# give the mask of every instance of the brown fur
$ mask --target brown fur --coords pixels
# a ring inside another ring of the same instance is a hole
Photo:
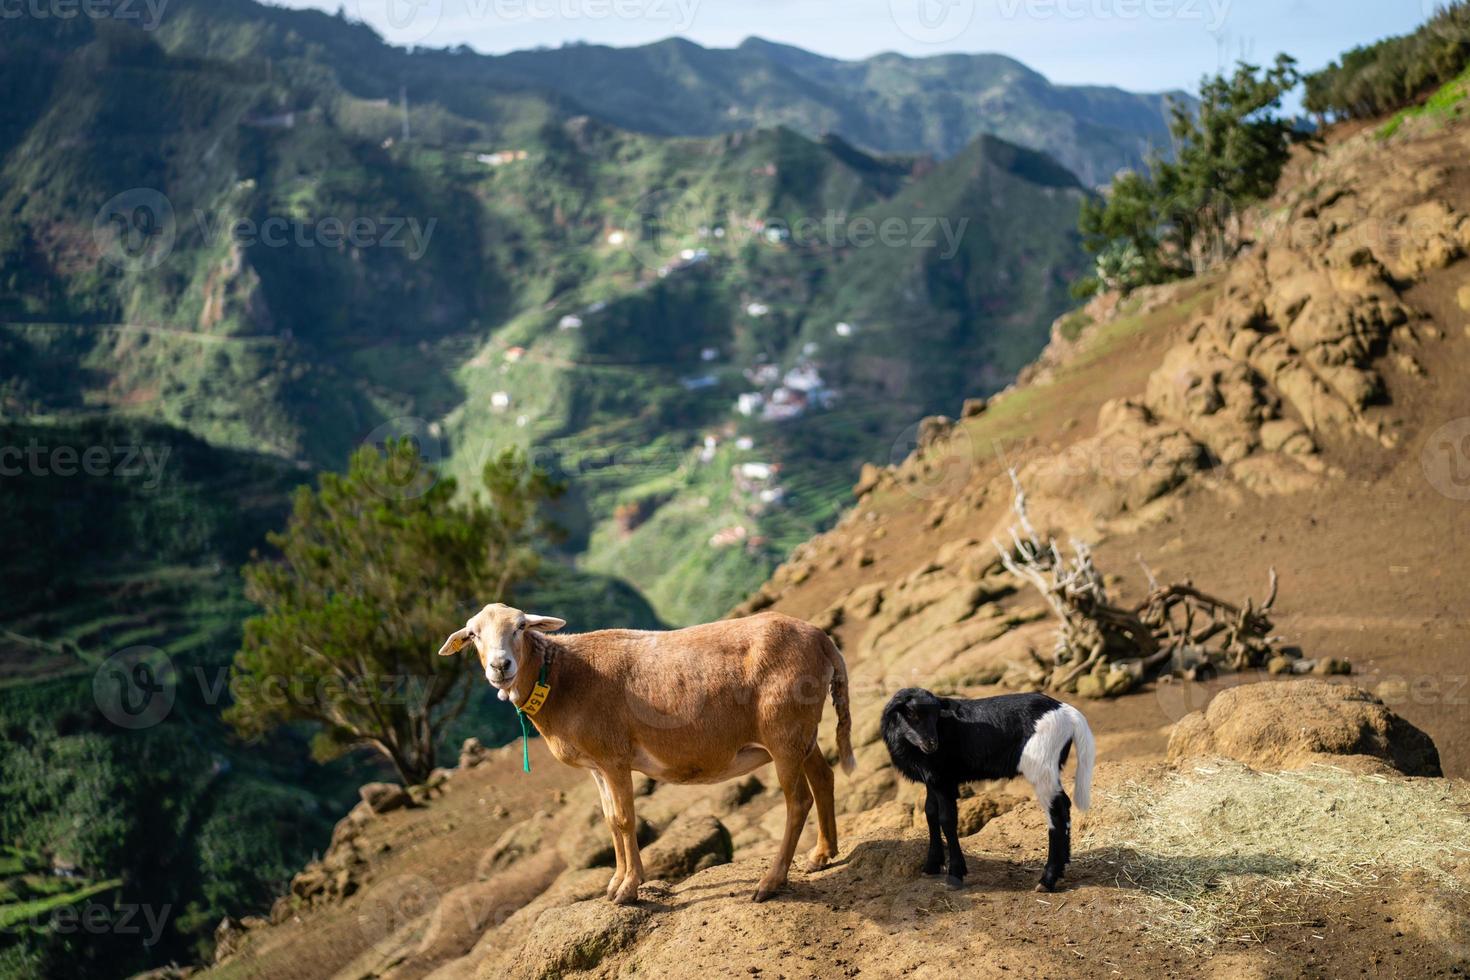
[[[808,855],[810,867],[821,868],[837,854],[837,839],[831,768],[817,744],[817,731],[828,692],[838,713],[837,743],[845,772],[853,769],[845,660],[829,637],[815,626],[775,612],[666,632],[611,630],[552,638],[543,634],[563,623],[498,604],[488,606],[445,643],[440,655],[449,655],[474,640],[487,676],[504,698],[523,705],[535,684],[544,658],[551,653],[550,697],[532,720],[553,754],[563,763],[591,770],[615,844],[617,867],[606,893],[617,903],[635,902],[643,876],[636,837],[631,772],[636,770],[671,783],[712,783],[739,776],[772,761],[786,799],[787,821],[781,847],[753,897],[764,901],[786,882],[796,843],[814,801],[818,810],[819,843]]]

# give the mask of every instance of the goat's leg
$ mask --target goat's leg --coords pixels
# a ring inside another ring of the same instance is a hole
[[[804,770],[806,781],[814,799],[818,817],[818,843],[807,855],[808,871],[818,871],[825,867],[838,853],[838,843],[834,796],[834,779],[832,769],[818,746],[814,744],[804,760]]]
[[[941,837],[940,808],[939,799],[934,789],[926,786],[926,794],[925,811],[929,835],[929,846],[922,869],[923,875],[936,876],[942,872],[944,864],[944,847]]]
[[[612,801],[615,840],[621,840],[623,862],[622,879],[613,897],[615,903],[621,905],[632,904],[638,900],[638,889],[644,879],[644,874],[639,852],[631,770],[624,769],[619,771],[604,773]]]
[[[614,898],[623,879],[626,867],[623,844],[615,822],[612,798],[607,782],[600,772],[592,769],[592,777],[598,789],[601,806],[605,821],[612,838],[615,857],[615,870],[606,889],[606,897],[610,900]]]
[[[786,823],[780,847],[769,870],[761,880],[753,897],[756,902],[765,901],[786,883],[795,849],[813,802],[804,771],[805,752],[772,752],[779,781],[785,797]]]
[[[954,889],[962,888],[967,871],[966,861],[959,841],[957,824],[958,818],[958,787],[944,786],[936,794],[941,828],[948,845],[948,865],[946,881],[947,886]]]
[[[1041,880],[1037,887],[1038,891],[1054,891],[1059,881],[1065,874],[1067,865],[1070,861],[1070,800],[1064,791],[1059,790],[1045,807],[1049,826],[1048,856]]]

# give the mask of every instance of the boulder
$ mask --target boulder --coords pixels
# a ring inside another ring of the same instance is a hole
[[[304,901],[310,900],[316,896],[325,893],[330,882],[330,876],[328,872],[318,865],[311,865],[294,876],[290,883],[290,891],[291,895]]]
[[[867,775],[859,774],[856,780],[849,783],[846,792],[839,794],[836,800],[836,809],[839,814],[858,814],[876,807],[894,796],[898,783],[896,772],[890,765],[886,765],[886,749],[884,749],[885,767],[872,771],[867,771]]]
[[[882,606],[885,592],[882,583],[868,583],[854,589],[839,600],[845,618],[869,619],[878,613]]]
[[[954,421],[945,415],[924,417],[918,425],[917,448],[921,452],[930,448],[948,436],[954,426]]]
[[[414,959],[426,963],[446,960],[465,955],[485,931],[499,926],[547,890],[564,869],[559,856],[554,850],[547,850],[481,881],[472,882],[453,889],[435,904],[413,954]]]
[[[599,806],[588,806],[580,820],[572,813],[567,813],[555,829],[555,847],[569,869],[578,869],[597,867],[614,867],[615,853],[612,836]],[[640,845],[645,845],[654,838],[654,829],[642,815],[636,815],[636,834]]]
[[[852,492],[855,498],[862,498],[879,486],[883,476],[883,470],[872,463],[864,463],[861,468],[858,481],[854,486]]]
[[[1034,497],[1033,506],[1044,500],[1067,501],[1081,508],[1083,514],[1106,520],[1127,512],[1136,512],[1210,465],[1206,449],[1185,429],[1157,415],[1147,406],[1128,400],[1111,400],[1099,408],[1097,434],[1073,444],[1060,453],[1039,457],[1021,468],[1020,481]],[[1203,385],[1207,393],[1216,391],[1183,368],[1181,378],[1162,370],[1169,377],[1167,391],[1181,391],[1180,397],[1206,397],[1195,392]],[[1196,427],[1220,429],[1219,443],[1227,445],[1243,438],[1223,412],[1215,412],[1202,426],[1198,420],[1191,420]],[[1032,514],[1033,521],[1047,512],[1044,506]],[[1182,401],[1173,410],[1187,412]]]
[[[727,781],[718,792],[716,799],[716,806],[719,811],[727,813],[736,810],[765,789],[764,784],[758,776],[751,774],[742,779]]]
[[[214,963],[218,965],[237,953],[245,938],[246,930],[240,922],[227,915],[220,922],[215,929],[214,936],[215,947],[214,954]]]
[[[963,798],[958,801],[957,812],[957,832],[962,838],[979,832],[992,820],[1025,803],[1027,798],[1021,796],[996,792],[987,792],[982,794]],[[916,820],[927,830],[927,818],[921,810],[916,810]]]
[[[362,801],[367,804],[374,814],[381,814],[410,805],[410,797],[404,787],[394,784],[376,782],[366,784],[360,787],[359,792]]]
[[[277,898],[272,904],[268,918],[269,922],[273,925],[279,925],[290,919],[295,914],[296,908],[292,895],[285,895]]]
[[[648,879],[679,880],[705,868],[730,862],[734,854],[730,833],[721,822],[712,816],[692,816],[687,814],[678,818],[664,830],[655,841],[641,852],[641,859]]]
[[[1202,757],[1226,757],[1259,769],[1277,770],[1303,768],[1319,762],[1368,770],[1389,768],[1410,776],[1442,776],[1438,752],[1428,735],[1387,708],[1382,701],[1360,688],[1317,680],[1269,682],[1240,686],[1220,693],[1204,711],[1189,714],[1176,725],[1167,744],[1170,762]]]
[[[483,879],[488,877],[540,849],[552,829],[552,817],[547,811],[539,810],[530,817],[506,829],[480,859],[477,869],[477,877]]]
[[[482,964],[479,976],[507,977],[516,980],[547,980],[594,969],[605,959],[631,944],[636,939],[639,928],[650,918],[650,912],[637,906],[617,906],[598,898],[561,907],[554,914],[545,914],[538,917],[512,955],[491,966],[489,962]],[[502,967],[505,972],[491,972]]]
[[[474,768],[489,758],[490,750],[486,749],[478,738],[472,737],[466,739],[462,745],[458,763],[459,768],[464,769]]]
[[[343,846],[347,845],[361,834],[362,828],[361,822],[354,820],[350,815],[345,817],[335,825],[330,841],[329,849],[333,850]]]

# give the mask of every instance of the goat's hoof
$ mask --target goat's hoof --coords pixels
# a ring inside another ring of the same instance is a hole
[[[923,867],[921,870],[922,875],[926,877],[933,878],[939,877],[944,873],[942,867],[937,868]]]
[[[1042,879],[1035,887],[1035,891],[1039,893],[1050,893],[1057,891],[1057,881],[1048,882]]]
[[[760,903],[767,901],[779,891],[780,885],[768,885],[763,882],[759,885],[752,898],[753,902]]]
[[[622,883],[622,878],[614,878],[610,882],[605,890],[605,895],[608,900],[614,900],[619,890]]]
[[[828,853],[825,849],[817,848],[808,854],[806,864],[806,870],[809,872],[817,872],[826,868],[832,859],[832,855]]]
[[[621,906],[631,905],[638,902],[638,887],[636,884],[630,885],[625,885],[621,887],[613,898],[614,903]]]
[[[961,877],[950,875],[945,878],[945,886],[952,890],[959,890],[964,888],[964,879]]]

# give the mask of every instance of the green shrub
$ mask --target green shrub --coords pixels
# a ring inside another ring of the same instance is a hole
[[[1076,285],[1074,295],[1085,296],[1102,289],[1131,290],[1138,287],[1188,277],[1231,255],[1237,246],[1239,209],[1272,193],[1289,156],[1294,125],[1278,114],[1283,98],[1299,80],[1293,58],[1280,54],[1273,66],[1264,69],[1242,62],[1231,76],[1221,74],[1202,80],[1198,109],[1175,104],[1171,128],[1177,152],[1174,160],[1154,159],[1147,174],[1128,172],[1117,178],[1104,197],[1084,200],[1079,221],[1085,247],[1097,257],[1094,274]]]
[[[1374,118],[1414,103],[1458,76],[1470,63],[1470,4],[1459,0],[1439,9],[1430,20],[1413,33],[1353,49],[1326,68],[1306,76],[1304,106],[1316,114],[1344,119]]]
[[[406,438],[354,452],[346,474],[323,473],[318,488],[299,487],[286,531],[268,536],[281,557],[257,558],[244,569],[247,595],[264,613],[247,621],[231,677],[240,686],[224,717],[245,737],[258,737],[285,724],[303,722],[314,728],[313,755],[326,762],[361,746],[376,749],[406,783],[422,782],[434,768],[438,733],[463,710],[471,691],[467,657],[432,657],[423,639],[451,633],[478,604],[507,597],[512,584],[533,572],[537,561],[531,540],[543,532],[537,508],[560,489],[522,453],[511,449],[486,463],[482,479],[491,499],[456,503],[457,482],[426,467],[418,446]]]
[[[1094,322],[1092,317],[1083,311],[1077,310],[1067,316],[1059,325],[1059,331],[1064,340],[1075,343],[1084,330]]]

